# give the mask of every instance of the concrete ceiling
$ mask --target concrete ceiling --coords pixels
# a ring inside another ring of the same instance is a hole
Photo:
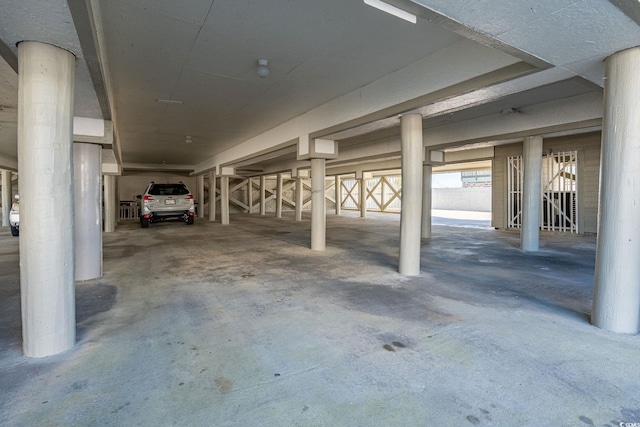
[[[397,134],[397,114],[413,110],[423,114],[425,127],[445,126],[588,93],[601,93],[604,58],[618,50],[640,45],[640,3],[598,0],[489,1],[467,2],[444,0],[388,0],[392,3],[419,16],[415,26],[375,9],[358,0],[214,0],[4,0],[0,6],[0,106],[0,166],[12,168],[17,154],[17,105],[16,44],[23,40],[37,40],[61,46],[77,55],[75,116],[114,120],[116,157],[125,167],[159,169],[161,164],[196,172],[227,163],[257,170],[267,164],[294,161],[291,146],[301,134],[332,135],[346,148]],[[256,76],[257,59],[268,58],[271,72],[267,79]]]

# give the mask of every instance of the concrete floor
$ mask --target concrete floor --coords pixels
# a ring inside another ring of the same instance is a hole
[[[542,252],[532,255],[518,251],[519,234],[480,228],[434,226],[434,238],[422,244],[422,275],[411,279],[397,274],[399,224],[397,215],[373,215],[363,220],[348,212],[342,217],[328,215],[327,252],[316,253],[309,251],[309,218],[298,224],[288,215],[282,219],[244,214],[232,215],[230,227],[198,219],[193,227],[171,221],[142,229],[136,224],[120,224],[118,232],[104,235],[104,278],[77,284],[78,343],[70,352],[43,359],[26,359],[21,353],[18,241],[5,229],[0,230],[0,424],[11,426],[290,426],[618,426],[622,422],[640,422],[640,336],[617,335],[589,325],[595,251],[595,237],[542,234]]]

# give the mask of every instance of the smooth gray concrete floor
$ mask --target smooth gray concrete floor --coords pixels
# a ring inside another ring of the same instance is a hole
[[[142,230],[137,223],[121,223],[116,232],[104,235],[104,278],[77,284],[78,345],[63,354],[42,359],[23,358],[21,351],[18,240],[0,229],[0,424],[10,426],[569,426],[618,426],[622,422],[640,422],[640,337],[606,332],[589,325],[596,237],[542,234],[540,254],[525,254],[518,250],[519,233],[481,229],[434,226],[432,239],[422,241],[422,275],[410,279],[397,272],[399,224],[397,215],[371,215],[364,220],[347,211],[341,218],[328,214],[327,252],[309,251],[309,217],[297,224],[289,213],[283,219],[244,214],[232,215],[230,227],[197,219],[194,226],[168,221]]]

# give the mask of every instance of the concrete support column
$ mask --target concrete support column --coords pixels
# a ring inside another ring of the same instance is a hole
[[[264,176],[260,176],[260,215],[263,215],[262,216],[266,215],[266,176],[262,175]]]
[[[359,197],[360,217],[365,219],[367,211],[367,179],[363,177],[364,178],[357,179],[359,187]]]
[[[421,219],[422,209],[422,154],[423,150],[422,135],[422,116],[418,114],[410,114],[401,116],[401,144],[402,156],[401,160],[402,170],[402,191],[401,212],[399,273],[404,275],[413,276],[420,274]]]
[[[217,196],[216,173],[215,169],[209,172],[209,221],[216,221],[216,214],[217,204],[216,202]]]
[[[102,277],[102,201],[101,146],[93,144],[81,143],[73,143],[74,180],[75,226],[76,261],[75,268],[75,280],[87,280]]]
[[[537,252],[539,248],[540,218],[541,206],[541,184],[543,140],[542,136],[524,137],[523,148],[523,157],[524,179],[523,187],[522,210],[521,249],[526,252]]]
[[[104,183],[104,232],[113,232],[115,231],[118,215],[118,209],[116,209],[116,198],[115,183],[116,177],[113,175],[104,175],[103,179]]]
[[[9,227],[10,225],[9,218],[10,210],[12,203],[11,171],[6,170],[2,170],[2,227]]]
[[[592,317],[591,321],[595,326],[614,332],[634,334],[638,332],[640,301],[640,226],[638,219],[640,212],[640,124],[638,118],[640,111],[640,47],[619,52],[607,58],[601,156],[599,216]]]
[[[341,181],[341,177],[337,174],[335,177],[335,215],[341,215],[342,193],[341,189],[342,187]]]
[[[204,182],[205,176],[202,174],[197,176],[197,186],[198,208],[198,217],[202,218],[206,217],[205,213],[204,192]]]
[[[253,189],[252,178],[250,177],[248,178],[247,195],[247,202],[249,208],[247,213],[252,214],[253,212]]]
[[[302,214],[304,201],[303,182],[302,177],[296,177],[295,180],[295,221],[302,221]]]
[[[311,223],[311,250],[324,251],[326,247],[326,212],[325,189],[326,168],[325,159],[311,159],[312,214]]]
[[[283,182],[283,178],[282,173],[278,173],[277,175],[276,192],[276,215],[275,213],[276,218],[281,218],[282,216],[282,202]]]
[[[431,238],[432,234],[432,212],[431,214],[432,206],[432,165],[423,165],[423,171],[422,169],[423,179],[422,217],[421,238]]]
[[[18,46],[19,73],[18,78],[18,168],[20,172],[21,211],[20,216],[20,276],[22,311],[23,350],[27,357],[43,357],[63,352],[75,345],[75,244],[72,140],[75,57],[69,52],[54,46],[36,42],[21,42]]]
[[[222,225],[229,225],[230,221],[229,220],[229,176],[221,176],[220,180],[221,192],[221,221]]]

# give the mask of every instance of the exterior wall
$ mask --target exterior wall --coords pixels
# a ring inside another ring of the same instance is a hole
[[[139,173],[134,173],[117,177],[117,193],[120,201],[136,201],[136,195],[141,195],[151,181],[158,182],[177,182],[182,181],[194,195],[196,194],[197,178],[177,174],[167,173],[141,172]]]
[[[432,209],[453,210],[490,212],[492,207],[492,187],[470,187],[468,188],[436,188],[432,189]]]
[[[600,132],[588,134],[544,139],[543,152],[556,152],[577,150],[578,154],[578,214],[579,218],[578,227],[580,233],[597,233],[600,154],[601,136]],[[492,202],[493,212],[492,227],[503,229],[507,227],[507,181],[506,177],[507,157],[522,155],[522,143],[515,143],[496,147],[493,168],[493,198]]]

